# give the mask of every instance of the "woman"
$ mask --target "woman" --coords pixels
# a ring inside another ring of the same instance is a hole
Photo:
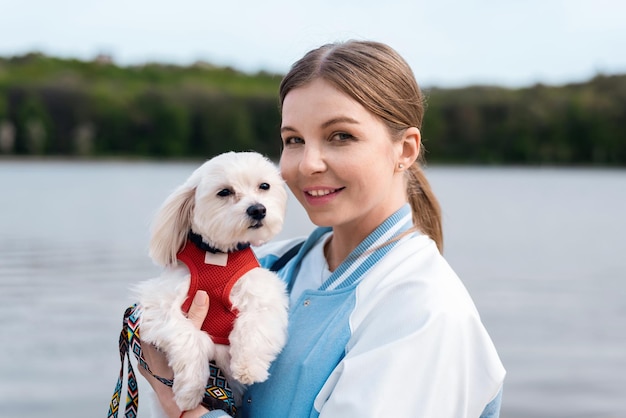
[[[443,248],[440,209],[421,168],[422,145],[420,129],[424,111],[423,98],[409,65],[392,49],[381,43],[353,41],[347,43],[326,45],[308,53],[293,66],[280,85],[282,151],[280,165],[284,179],[313,222],[319,226],[278,273],[288,284],[291,302],[288,344],[272,366],[269,380],[249,387],[238,415],[248,417],[498,417],[504,370],[466,289],[440,254]],[[261,264],[268,268],[299,240],[269,244],[257,250]],[[171,403],[171,391],[152,380],[161,400],[174,418],[181,413]],[[201,407],[183,413],[185,418],[227,416]],[[202,320],[208,300],[200,293],[200,306],[192,308],[192,317]]]

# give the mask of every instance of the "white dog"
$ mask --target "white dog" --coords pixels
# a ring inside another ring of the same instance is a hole
[[[286,340],[288,302],[284,284],[274,273],[259,267],[255,257],[247,247],[260,245],[275,236],[282,227],[287,197],[284,183],[275,165],[259,154],[251,152],[229,152],[213,158],[194,171],[187,181],[170,195],[157,214],[153,227],[149,254],[156,263],[166,268],[160,277],[140,283],[137,288],[141,312],[140,337],[142,342],[153,344],[166,353],[169,364],[174,373],[174,399],[181,410],[191,409],[200,403],[209,377],[209,360],[214,360],[228,378],[245,385],[266,380],[270,364],[281,350]],[[221,276],[230,276],[232,262],[239,271],[234,277],[224,277],[222,284],[210,283],[216,289],[210,290],[210,309],[201,331],[197,329],[184,317],[196,290],[202,288],[200,277],[205,272],[210,276],[201,280],[215,281]]]

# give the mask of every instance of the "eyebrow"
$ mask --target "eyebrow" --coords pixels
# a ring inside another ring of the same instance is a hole
[[[321,128],[324,129],[335,124],[344,123],[354,124],[358,124],[360,123],[356,120],[352,118],[345,116],[341,117],[339,117],[331,119],[323,123],[322,122]],[[281,132],[289,131],[296,132],[298,131],[294,128],[289,126],[285,126],[281,127]]]
[[[331,119],[327,121],[322,124],[322,128],[326,128],[335,124],[342,123],[356,124],[360,123],[356,120],[352,118],[345,116],[344,117],[340,117]]]

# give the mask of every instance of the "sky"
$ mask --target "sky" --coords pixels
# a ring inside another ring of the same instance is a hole
[[[585,81],[598,74],[626,74],[626,0],[620,0],[318,0],[314,1],[250,0],[106,0],[0,0],[0,56],[8,57],[34,51],[56,56],[89,60],[100,54],[109,54],[119,66],[156,62],[188,65],[200,60],[253,73],[261,70],[284,74],[293,63],[309,50],[325,43],[357,39],[382,41],[395,48],[410,64],[420,85],[424,87],[460,87],[479,84],[522,87],[539,83],[554,85]]]

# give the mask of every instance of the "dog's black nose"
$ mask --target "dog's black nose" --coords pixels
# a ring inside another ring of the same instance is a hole
[[[265,217],[266,213],[266,209],[264,205],[260,204],[256,204],[247,208],[247,213],[252,219],[257,220],[261,220]]]

